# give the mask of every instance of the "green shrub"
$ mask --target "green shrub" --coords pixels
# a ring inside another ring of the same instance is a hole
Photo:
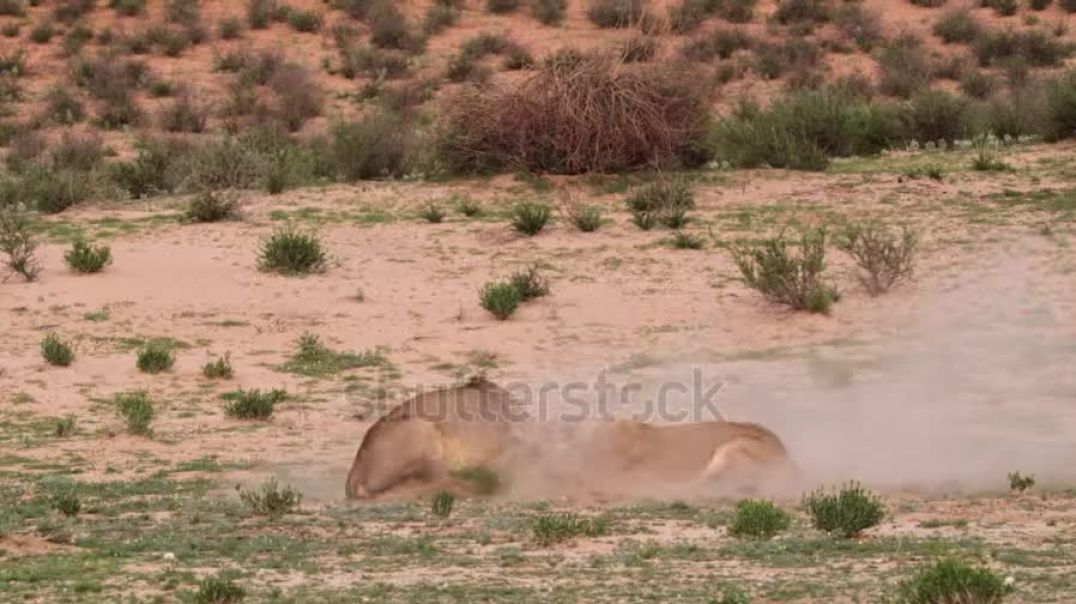
[[[971,43],[980,35],[982,29],[978,21],[968,9],[960,9],[948,12],[936,21],[933,27],[933,33],[947,43]]]
[[[168,132],[177,132],[200,133],[205,131],[208,117],[208,112],[207,108],[194,100],[192,91],[183,90],[169,103],[163,106],[159,114],[159,121],[161,129]]]
[[[341,180],[347,182],[370,179],[403,176],[407,170],[414,143],[413,131],[401,116],[385,111],[373,111],[356,122],[339,122],[332,127],[331,134],[330,152],[336,175]]]
[[[899,601],[903,604],[999,604],[1012,590],[999,576],[987,568],[976,568],[956,560],[944,559],[924,568],[913,577],[901,583]]]
[[[21,17],[25,15],[25,9],[23,0],[4,0],[0,2],[0,15],[17,17]]]
[[[302,494],[289,486],[280,489],[275,478],[270,478],[263,484],[259,490],[240,490],[240,497],[251,513],[276,518],[292,512],[298,510],[302,500]]]
[[[315,234],[297,231],[290,228],[286,228],[274,232],[262,242],[259,254],[259,268],[264,271],[273,272],[285,275],[299,275],[324,271],[327,261],[327,257],[320,240]]]
[[[128,192],[132,198],[139,199],[153,195],[172,192],[176,189],[178,177],[176,166],[184,153],[184,146],[170,139],[142,138],[135,143],[136,156],[133,160],[112,164],[112,178],[120,188]]]
[[[586,232],[593,232],[597,230],[601,227],[603,220],[602,209],[595,205],[577,204],[568,205],[565,212],[569,220],[579,231]]]
[[[1019,471],[1008,473],[1009,487],[1011,491],[1022,493],[1034,486],[1035,480],[1033,476],[1023,476]]]
[[[247,0],[247,7],[246,14],[248,26],[252,29],[266,29],[273,20],[278,10],[277,0]]]
[[[943,141],[951,142],[963,139],[969,134],[968,114],[969,104],[965,98],[940,90],[925,92],[914,97],[903,114],[906,137],[920,142]]]
[[[532,266],[527,269],[522,271],[518,271],[512,274],[508,281],[519,291],[521,302],[529,301],[550,294],[550,287],[548,279],[542,276],[537,266]]]
[[[224,406],[224,411],[227,416],[238,419],[256,419],[265,420],[271,417],[277,403],[283,401],[287,396],[285,391],[277,389],[264,392],[257,389],[249,390],[240,389],[226,395],[230,402]]]
[[[33,233],[31,216],[23,206],[14,204],[5,205],[0,202],[0,252],[4,253],[6,257],[4,264],[8,271],[22,276],[28,282],[35,280],[40,270],[39,266],[34,254],[37,244],[34,238]]]
[[[50,498],[52,507],[64,515],[71,517],[75,516],[81,511],[82,507],[80,499],[77,493],[70,489],[63,489],[52,494]]]
[[[224,17],[218,24],[218,33],[221,39],[230,40],[239,38],[242,34],[242,23],[237,17]]]
[[[914,231],[906,228],[898,235],[879,223],[869,222],[849,224],[836,241],[837,246],[852,257],[861,271],[859,277],[860,281],[871,295],[875,296],[887,291],[897,283],[910,277],[914,271],[915,257],[918,247],[918,237]]]
[[[51,365],[67,367],[74,361],[74,353],[70,344],[62,339],[56,333],[49,333],[43,340],[41,344],[41,350],[43,358]]]
[[[61,438],[73,435],[76,431],[76,419],[73,415],[69,415],[62,418],[55,420],[53,431],[53,435],[59,438]]]
[[[142,346],[137,353],[136,367],[144,373],[157,374],[171,369],[174,364],[174,357],[171,344],[163,341],[151,341]]]
[[[1050,141],[1056,141],[1076,137],[1076,70],[1071,70],[1047,84],[1046,101],[1046,115],[1045,138]]]
[[[753,20],[754,16],[754,10],[757,0],[724,0],[719,5],[717,12],[723,18],[733,23],[747,23]]]
[[[538,202],[521,202],[512,207],[511,214],[512,227],[518,232],[530,236],[534,236],[544,229],[552,217],[552,210],[549,205]]]
[[[541,546],[550,546],[580,536],[594,537],[606,534],[608,530],[607,522],[603,519],[599,518],[592,519],[582,518],[572,513],[565,513],[561,514],[545,515],[540,516],[534,521],[532,529],[536,542]]]
[[[698,250],[704,248],[705,241],[699,236],[688,233],[678,230],[673,235],[670,241],[670,246],[676,249],[685,249]]]
[[[226,354],[214,360],[205,364],[202,369],[203,376],[209,379],[231,379],[233,376],[233,368],[230,362],[230,355]]]
[[[420,217],[430,223],[441,223],[444,219],[447,213],[438,205],[432,202],[425,205],[419,212]]]
[[[146,0],[110,0],[109,6],[122,16],[134,16],[142,13],[145,7]]]
[[[203,223],[209,223],[237,219],[239,215],[239,194],[232,191],[204,191],[194,196],[189,203],[184,217],[190,222]]]
[[[531,7],[532,13],[535,19],[544,24],[550,26],[559,24],[563,20],[567,4],[567,0],[532,0]]]
[[[878,84],[879,90],[885,94],[904,98],[908,98],[919,93],[928,87],[934,74],[926,52],[918,38],[906,35],[898,38],[883,48],[877,58],[881,71],[881,77]]]
[[[644,229],[652,228],[656,224],[661,224],[670,228],[679,228],[687,222],[686,213],[695,208],[694,195],[690,183],[682,179],[663,179],[645,185],[627,198],[626,203],[636,225]]]
[[[113,262],[110,249],[107,245],[96,246],[81,240],[76,240],[70,250],[65,253],[64,258],[67,264],[72,270],[82,273],[98,273]]]
[[[516,286],[509,282],[488,282],[480,292],[480,300],[482,307],[499,320],[505,320],[513,314],[522,301],[522,294]]]
[[[1035,11],[1040,11],[1044,10],[1049,7],[1053,0],[1029,0],[1028,4],[1031,9]]]
[[[441,490],[434,495],[431,504],[431,510],[434,515],[441,518],[446,518],[450,516],[454,508],[456,497],[450,492],[445,490]]]
[[[154,417],[155,413],[152,401],[144,391],[135,391],[135,392],[116,394],[115,402],[119,415],[125,419],[129,433],[140,435],[147,435],[151,434],[150,424]]]
[[[483,211],[482,207],[480,203],[468,197],[460,196],[456,198],[455,208],[462,214],[467,217],[477,217],[482,215]]]
[[[991,5],[995,12],[1001,16],[1011,16],[1015,14],[1019,8],[1019,4],[1018,0],[991,0]]]
[[[1064,60],[1071,52],[1071,48],[1061,41],[1052,38],[1042,31],[1036,30],[1015,31],[1007,29],[982,33],[975,41],[974,52],[982,66],[1002,65],[1007,61],[1018,59],[1026,61],[1028,65],[1036,67],[1050,67],[1062,65]]]
[[[388,361],[380,351],[375,350],[358,353],[334,351],[323,344],[318,336],[308,333],[303,333],[298,340],[296,353],[285,363],[281,366],[282,370],[311,377],[319,377],[334,374],[347,369],[382,366],[388,365]]]
[[[625,28],[640,23],[644,16],[648,4],[647,0],[590,0],[587,10],[587,17],[591,22],[599,27],[608,28]]]
[[[45,115],[47,120],[58,125],[71,125],[82,121],[85,117],[85,110],[81,102],[66,88],[62,86],[53,86],[47,93],[45,99],[46,106]]]
[[[30,40],[35,43],[42,44],[48,43],[56,33],[55,27],[53,26],[51,22],[45,21],[33,26],[30,31]]]
[[[202,580],[194,597],[196,604],[234,604],[243,600],[246,595],[246,590],[231,580],[222,576],[208,577]]]
[[[772,16],[775,21],[784,25],[800,23],[825,23],[831,18],[831,9],[829,3],[825,0],[779,0],[777,7]]]
[[[520,0],[486,0],[485,4],[488,12],[495,14],[506,14],[516,11],[520,6]]]
[[[715,598],[710,600],[710,604],[751,604],[751,600],[748,594],[741,588],[733,585],[725,588],[722,592],[720,599]]]
[[[21,177],[19,183],[22,190],[22,198],[40,212],[51,214],[58,213],[89,198],[92,193],[92,184],[85,174],[72,170],[54,170],[38,165],[32,165]]]
[[[826,232],[822,229],[802,232],[800,243],[800,253],[793,256],[783,233],[756,246],[740,246],[732,248],[733,256],[746,284],[773,302],[787,305],[796,310],[805,310],[816,313],[827,313],[839,297],[837,290],[824,282]]]
[[[972,142],[975,153],[972,164],[972,169],[976,171],[1004,171],[1011,168],[999,158],[999,154],[1001,141],[992,133],[982,133],[975,136]]]
[[[840,537],[849,538],[855,537],[863,531],[880,523],[884,516],[884,506],[876,496],[864,489],[857,482],[853,482],[830,494],[821,489],[804,496],[803,506],[811,517],[815,528]]]
[[[790,524],[790,516],[784,511],[769,501],[761,500],[743,500],[737,504],[735,515],[728,528],[729,534],[736,537],[750,537],[768,539],[787,529]]]
[[[421,50],[425,40],[413,32],[406,18],[394,2],[383,1],[374,3],[366,14],[366,21],[371,33],[370,38],[371,43],[377,47],[413,51]]]
[[[313,11],[307,11],[294,9],[290,11],[287,19],[290,26],[296,31],[306,33],[314,33],[320,30],[323,22],[323,18],[320,14]]]
[[[438,3],[433,3],[427,9],[423,23],[423,30],[426,35],[434,35],[453,25],[459,20],[460,10],[454,6]]]

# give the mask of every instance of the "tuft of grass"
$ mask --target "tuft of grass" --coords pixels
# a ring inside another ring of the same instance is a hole
[[[512,282],[489,282],[484,285],[480,292],[480,300],[481,306],[499,320],[506,320],[514,313],[523,299],[520,291]]]
[[[53,435],[59,438],[67,437],[73,435],[76,431],[77,426],[76,419],[73,415],[68,415],[55,421],[53,428]]]
[[[438,205],[432,202],[425,205],[419,212],[419,216],[430,223],[441,223],[446,216],[446,212]]]
[[[431,501],[431,512],[436,516],[440,518],[447,518],[452,514],[456,499],[454,494],[446,490],[441,490],[434,495]]]
[[[796,310],[805,310],[816,313],[828,313],[833,303],[840,299],[837,289],[824,282],[826,233],[823,228],[802,233],[800,244],[800,252],[797,256],[789,252],[787,241],[783,233],[756,246],[732,247],[733,256],[746,284],[760,293],[771,301],[787,305]]]
[[[575,228],[582,232],[593,232],[599,229],[603,221],[603,215],[600,207],[594,205],[574,204],[566,209],[567,216]]]
[[[50,365],[66,367],[72,363],[75,355],[70,344],[62,339],[56,333],[50,333],[41,341],[41,352],[43,357]]]
[[[522,202],[515,205],[511,211],[511,220],[513,228],[518,232],[529,236],[533,236],[542,231],[552,218],[552,211],[549,205],[538,202]]]
[[[144,373],[153,374],[157,374],[171,369],[174,364],[174,357],[171,345],[165,342],[155,341],[151,341],[141,347],[137,353],[136,367]]]
[[[836,242],[837,246],[852,257],[861,270],[860,280],[871,296],[876,296],[887,291],[897,283],[908,278],[913,274],[916,254],[919,240],[917,234],[909,229],[904,228],[899,236],[879,223],[853,223],[846,227]]]
[[[999,158],[1001,141],[992,133],[984,133],[976,136],[973,140],[973,146],[975,150],[975,154],[972,164],[972,169],[976,171],[988,171],[997,172],[1009,170],[1009,166]]]
[[[54,493],[50,496],[50,502],[52,507],[64,515],[70,517],[76,516],[82,510],[82,505],[78,495],[72,488],[66,488]]]
[[[702,237],[677,230],[670,241],[670,245],[675,249],[685,249],[698,250],[703,248],[705,243]]]
[[[207,191],[196,194],[189,203],[185,215],[186,219],[191,222],[206,223],[237,219],[239,215],[239,193],[232,191]]]
[[[581,536],[591,537],[605,535],[608,531],[608,524],[603,518],[582,518],[573,513],[540,515],[531,526],[535,540],[540,546],[549,546]]]
[[[628,197],[626,204],[633,217],[633,222],[642,229],[647,230],[658,224],[673,228],[681,228],[687,221],[686,213],[695,207],[693,191],[689,183],[679,179],[663,180],[649,183]]]
[[[820,489],[805,495],[803,501],[803,506],[811,517],[815,528],[836,536],[851,538],[859,535],[863,531],[880,523],[885,514],[884,506],[879,498],[863,488],[859,483],[853,482],[830,494]]]
[[[750,537],[768,539],[783,531],[787,530],[790,524],[790,515],[769,501],[763,500],[744,500],[737,504],[735,515],[728,528],[729,534],[736,537]]]
[[[290,486],[280,487],[275,478],[270,478],[257,490],[240,490],[240,498],[252,514],[278,518],[299,509],[302,499],[302,494]]]
[[[548,295],[550,292],[549,280],[541,275],[539,268],[536,266],[532,266],[525,270],[515,272],[510,276],[509,281],[520,292],[520,300],[524,302]]]
[[[1008,473],[1009,488],[1012,492],[1022,493],[1034,486],[1035,482],[1034,475],[1023,476],[1019,471]]]
[[[302,232],[288,228],[276,231],[263,241],[259,254],[259,266],[260,270],[292,276],[324,271],[327,261],[327,257],[320,240],[315,234]]]
[[[319,337],[310,333],[303,333],[297,341],[297,350],[290,359],[281,366],[282,370],[310,377],[322,377],[338,373],[343,370],[359,368],[383,366],[387,365],[388,361],[380,351],[365,351],[361,353],[339,352],[332,350],[323,344]]]
[[[29,212],[20,205],[13,204],[5,206],[0,203],[0,252],[4,253],[6,257],[4,264],[8,271],[22,276],[27,282],[34,281],[40,272],[40,268],[34,253],[37,245],[33,235],[31,216]]]
[[[914,576],[901,584],[898,602],[902,604],[999,604],[1012,590],[1002,578],[987,568],[976,568],[954,559],[943,559],[921,570]]]
[[[482,215],[483,209],[480,203],[468,197],[463,196],[455,197],[455,208],[463,215],[470,218],[478,217]]]
[[[155,415],[153,403],[144,390],[132,392],[117,394],[115,398],[115,402],[119,415],[125,419],[129,433],[140,435],[151,435],[150,425]]]
[[[209,379],[230,379],[234,376],[233,368],[230,362],[230,356],[227,352],[224,356],[219,357],[215,360],[205,364],[202,369],[203,376]]]
[[[204,578],[194,596],[195,604],[232,604],[242,601],[246,595],[245,589],[226,577],[220,576]]]
[[[224,408],[225,414],[229,417],[240,419],[268,419],[272,416],[276,404],[286,399],[287,395],[285,391],[279,389],[275,389],[264,392],[257,389],[249,390],[240,389],[225,395],[230,401]]]
[[[112,255],[109,247],[105,245],[96,246],[81,240],[76,240],[73,244],[71,249],[65,253],[64,258],[68,266],[73,270],[80,273],[89,274],[99,272],[112,263]]]

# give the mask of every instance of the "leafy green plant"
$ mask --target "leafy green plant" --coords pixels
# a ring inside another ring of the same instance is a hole
[[[281,366],[282,370],[310,377],[321,377],[338,373],[344,370],[358,368],[383,366],[388,365],[388,359],[379,351],[375,350],[358,353],[334,351],[323,344],[319,337],[310,333],[303,333],[297,341],[297,350],[288,361]]]
[[[7,270],[22,276],[28,282],[35,280],[40,272],[40,268],[34,254],[37,244],[33,236],[32,225],[30,214],[23,206],[14,204],[6,205],[0,204],[0,252],[4,253],[6,257],[4,264]]]
[[[270,478],[257,490],[240,490],[240,498],[252,514],[277,518],[297,510],[302,502],[302,494],[290,486],[280,487],[275,478]]]
[[[1013,492],[1022,493],[1034,486],[1035,482],[1034,476],[1029,475],[1024,477],[1019,471],[1008,473],[1009,488]]]
[[[171,369],[174,363],[174,356],[171,343],[159,341],[151,341],[142,346],[137,353],[136,367],[144,373],[157,374]]]
[[[528,301],[548,295],[550,292],[549,280],[541,275],[539,267],[535,265],[524,270],[515,272],[510,276],[509,281],[519,292],[521,301]]]
[[[771,301],[787,305],[797,310],[805,310],[817,313],[826,313],[839,298],[838,290],[824,282],[826,232],[822,229],[803,232],[800,242],[800,252],[797,256],[790,252],[788,243],[783,233],[756,246],[741,246],[732,248],[733,257],[748,287],[754,289]]]
[[[431,504],[431,510],[434,515],[441,518],[446,518],[450,516],[454,507],[456,499],[454,494],[446,490],[441,490],[434,495]]]
[[[65,253],[64,258],[70,268],[78,272],[87,274],[99,272],[112,263],[111,249],[106,245],[96,246],[81,240],[76,240],[73,244],[71,249]]]
[[[511,219],[513,228],[518,232],[532,237],[543,230],[552,217],[552,210],[547,204],[536,202],[522,202],[515,205],[511,211]]]
[[[744,500],[737,504],[735,515],[728,528],[729,534],[738,537],[750,537],[767,539],[787,529],[791,523],[788,513],[767,500]]]
[[[224,408],[225,414],[229,417],[240,419],[267,419],[272,416],[276,404],[286,399],[287,395],[285,391],[279,389],[275,389],[264,392],[257,389],[249,390],[240,389],[225,395],[230,401]]]
[[[690,183],[680,179],[663,179],[655,182],[649,183],[628,197],[626,203],[636,225],[645,230],[659,224],[672,228],[679,228],[687,222],[686,213],[695,207],[694,196]]]
[[[230,362],[230,355],[226,353],[225,355],[218,358],[205,364],[202,369],[203,376],[209,379],[231,379],[233,376],[233,368]]]
[[[515,312],[523,298],[519,289],[513,284],[509,282],[489,282],[484,285],[480,292],[480,302],[483,308],[500,320],[506,320]]]
[[[976,568],[954,559],[944,559],[920,570],[915,576],[901,583],[899,600],[900,604],[998,604],[1013,590],[999,576],[987,568]]]
[[[259,268],[264,271],[274,272],[285,275],[299,275],[324,271],[327,261],[327,256],[320,240],[315,234],[297,231],[290,228],[286,228],[274,232],[262,242],[259,254]]]
[[[919,238],[914,231],[904,228],[899,236],[891,230],[876,222],[849,224],[836,241],[837,246],[852,257],[861,270],[859,277],[862,284],[873,297],[887,291],[897,283],[908,278],[913,274]]]
[[[132,434],[145,435],[151,434],[150,424],[155,415],[153,403],[145,391],[116,394],[115,402],[119,415],[125,419],[128,429]]]
[[[73,361],[75,356],[72,348],[70,344],[62,339],[56,333],[49,333],[43,340],[41,344],[41,350],[43,358],[51,365],[68,367]]]
[[[540,515],[531,526],[535,540],[541,546],[550,546],[580,536],[594,537],[606,534],[608,530],[608,522],[602,518],[583,518],[573,513]]]
[[[803,500],[803,506],[811,517],[815,528],[840,537],[851,538],[859,535],[863,531],[880,523],[886,513],[880,499],[854,481],[838,490],[829,494],[821,488],[806,495]]]
[[[234,604],[243,600],[246,595],[246,590],[233,581],[223,576],[213,576],[202,580],[194,597],[196,604]]]

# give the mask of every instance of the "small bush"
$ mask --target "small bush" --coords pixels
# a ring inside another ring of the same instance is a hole
[[[538,517],[534,522],[532,529],[536,542],[541,546],[550,546],[580,536],[594,537],[606,534],[608,530],[607,523],[602,519],[591,519],[583,518],[571,513],[544,515]]]
[[[63,515],[71,517],[75,516],[81,511],[82,507],[80,499],[77,493],[70,489],[62,489],[54,493],[50,497],[52,506]]]
[[[259,254],[259,268],[264,271],[274,272],[285,275],[299,275],[325,271],[327,257],[320,240],[315,234],[302,232],[287,228],[276,231],[262,242]]]
[[[1044,10],[1049,7],[1053,0],[1029,0],[1029,6],[1032,10],[1036,11],[1040,11]]]
[[[486,0],[485,4],[488,12],[495,14],[506,14],[514,12],[520,7],[521,1],[519,0]]]
[[[154,417],[155,413],[152,401],[144,391],[116,394],[115,401],[118,413],[126,421],[128,430],[131,434],[146,435],[151,434],[150,424]]]
[[[532,0],[531,8],[534,18],[546,25],[557,25],[563,20],[567,5],[567,0]]]
[[[879,13],[873,10],[863,8],[860,4],[844,4],[835,12],[834,21],[841,34],[853,42],[861,51],[870,52],[884,37],[881,18]]]
[[[521,202],[512,207],[511,214],[512,227],[518,232],[530,236],[534,236],[544,229],[552,217],[552,208],[546,204],[538,202]]]
[[[603,217],[601,208],[594,205],[580,204],[576,203],[566,207],[565,212],[570,222],[581,232],[593,232],[597,230],[601,227],[603,221]]]
[[[1019,493],[1023,493],[1035,485],[1035,481],[1034,477],[1030,475],[1024,477],[1019,471],[1008,473],[1009,490]]]
[[[703,248],[705,244],[704,240],[699,236],[677,230],[673,235],[669,243],[672,248],[677,249],[683,249],[698,250]]]
[[[196,593],[194,599],[197,604],[234,604],[243,600],[246,595],[245,589],[229,579],[222,576],[208,577],[202,580]]]
[[[897,283],[910,277],[914,271],[915,257],[918,247],[918,236],[906,227],[899,236],[878,223],[850,224],[837,240],[837,246],[853,257],[856,263],[861,270],[860,281],[873,297],[887,291]]]
[[[460,197],[456,200],[455,207],[460,213],[467,217],[477,217],[482,215],[483,211],[482,207],[480,203],[468,197]]]
[[[128,192],[133,198],[138,199],[152,195],[172,192],[176,189],[178,178],[176,166],[184,152],[182,146],[169,139],[143,138],[136,142],[136,157],[132,160],[111,165],[113,179],[120,188]]]
[[[79,135],[68,132],[64,132],[59,143],[51,149],[50,153],[53,168],[57,170],[71,170],[81,172],[90,172],[101,164],[105,153],[101,137],[95,133]]]
[[[448,518],[452,513],[456,500],[455,495],[448,491],[442,490],[435,494],[431,502],[431,510],[434,515],[440,518]]]
[[[194,100],[194,92],[183,90],[168,104],[163,107],[159,115],[159,122],[162,129],[169,132],[179,132],[200,133],[205,131],[207,123],[208,111],[205,106]]]
[[[232,191],[205,191],[194,196],[189,203],[185,215],[186,219],[191,222],[204,223],[209,223],[235,219],[239,217],[239,193]]]
[[[772,18],[777,22],[784,25],[802,23],[825,23],[831,18],[831,9],[829,3],[825,0],[780,0]]]
[[[271,478],[263,484],[259,490],[240,490],[240,498],[252,514],[277,518],[297,510],[301,504],[302,494],[289,486],[280,489],[275,478]]]
[[[524,302],[548,295],[550,292],[550,287],[549,280],[541,275],[539,268],[536,266],[532,266],[527,269],[513,273],[508,281],[519,291],[521,300]]]
[[[45,99],[46,106],[45,115],[47,120],[58,125],[71,125],[82,121],[85,117],[85,110],[81,102],[63,86],[55,86],[47,92]]]
[[[447,213],[438,205],[432,202],[425,205],[419,212],[420,217],[430,223],[441,223],[444,219]]]
[[[991,5],[995,12],[1001,16],[1011,16],[1015,14],[1019,8],[1019,4],[1018,0],[991,0]]]
[[[323,344],[318,336],[308,333],[303,333],[297,343],[298,350],[289,360],[280,367],[282,370],[310,377],[320,377],[334,374],[347,369],[367,367],[386,366],[388,362],[381,352],[376,350],[358,353],[334,351]]]
[[[248,26],[252,29],[266,29],[274,19],[278,10],[277,0],[247,0],[247,5],[246,14]]]
[[[721,17],[733,23],[749,23],[754,17],[754,10],[757,0],[725,0],[719,4],[718,13]]]
[[[413,131],[400,115],[384,111],[375,111],[364,116],[359,122],[338,122],[331,130],[330,153],[337,178],[346,182],[379,178],[403,176],[407,170],[414,143]]]
[[[367,23],[371,30],[370,40],[373,45],[383,48],[389,48],[401,50],[416,51],[422,48],[424,40],[413,32],[406,18],[395,3],[382,1],[373,4],[366,17]]]
[[[53,431],[53,435],[59,438],[70,436],[75,433],[77,428],[76,423],[76,419],[73,415],[69,415],[55,421]]]
[[[862,488],[858,483],[852,482],[837,492],[827,493],[821,489],[804,496],[803,506],[811,517],[815,528],[840,537],[849,538],[857,536],[864,530],[880,523],[884,516],[884,506],[876,496]]]
[[[224,408],[226,416],[238,419],[253,419],[266,420],[272,416],[276,404],[286,398],[286,392],[276,389],[264,392],[257,389],[251,390],[240,390],[228,394],[230,401]]]
[[[453,25],[459,20],[460,10],[453,6],[438,3],[434,3],[429,6],[425,14],[423,25],[423,30],[425,34],[430,35],[436,34]]]
[[[30,31],[30,40],[35,43],[41,44],[45,44],[51,41],[52,37],[57,33],[51,22],[45,21],[32,27]]]
[[[649,183],[627,198],[626,203],[636,225],[643,229],[650,229],[656,224],[661,224],[670,228],[679,228],[687,222],[686,213],[695,207],[694,196],[691,186],[687,181],[679,179],[662,180]]]
[[[1046,96],[1046,115],[1045,138],[1049,141],[1056,141],[1076,137],[1076,70],[1070,70],[1065,74],[1052,81],[1047,85]]]
[[[793,255],[783,234],[754,247],[733,247],[733,256],[746,284],[773,302],[784,304],[794,309],[826,314],[839,298],[838,290],[824,282],[826,232],[821,229],[804,232],[801,237],[799,255]]]
[[[899,601],[903,604],[999,604],[1012,590],[1000,577],[987,568],[976,568],[955,560],[947,559],[937,562],[923,569],[913,577],[901,584]]]
[[[226,354],[214,360],[205,364],[202,369],[203,376],[209,379],[231,379],[234,375],[232,366],[230,362],[230,356]]]
[[[71,170],[54,170],[38,165],[33,165],[22,175],[21,184],[23,199],[41,212],[52,214],[58,213],[90,197],[92,193],[92,184],[84,173]]]
[[[1042,31],[1034,30],[1015,31],[1006,29],[992,32],[984,32],[976,38],[974,49],[975,54],[982,66],[1004,65],[1006,62],[1019,59],[1034,67],[1050,67],[1062,65],[1064,60],[1071,52],[1070,47],[1058,40],[1052,38]]]
[[[51,365],[67,367],[74,361],[74,353],[70,344],[62,339],[56,333],[49,333],[43,340],[41,344],[41,350],[43,358]]]
[[[592,23],[603,28],[623,28],[632,26],[641,22],[646,12],[648,2],[644,0],[590,0],[587,10],[587,16]]]
[[[999,158],[999,153],[1001,141],[992,133],[982,133],[975,136],[973,140],[973,146],[975,150],[975,154],[972,164],[972,169],[976,171],[1004,171],[1009,169],[1009,166]]]
[[[21,17],[25,15],[25,8],[22,0],[4,0],[0,2],[0,15],[17,17]]]
[[[505,320],[513,314],[522,301],[522,295],[519,289],[513,284],[509,282],[490,282],[485,285],[480,292],[480,300],[482,307],[499,320]]]
[[[8,271],[22,276],[27,282],[35,280],[41,270],[34,254],[37,244],[33,236],[32,223],[30,215],[23,206],[14,204],[5,205],[0,203],[0,252],[4,253],[6,257],[4,264]]]
[[[944,140],[951,143],[965,138],[969,132],[967,100],[956,95],[943,91],[928,91],[914,97],[903,115],[906,134],[907,138],[924,142]]]
[[[728,529],[730,535],[737,537],[750,537],[768,539],[787,529],[790,524],[790,518],[787,513],[769,501],[761,500],[744,500],[737,504],[735,515]]]
[[[222,40],[230,40],[239,38],[242,34],[242,23],[237,17],[224,17],[218,24],[218,34]]]
[[[111,249],[105,245],[96,246],[81,240],[77,240],[73,244],[72,248],[64,254],[64,258],[68,266],[74,271],[87,274],[99,272],[112,263]]]
[[[165,342],[155,341],[151,341],[140,348],[137,354],[136,367],[144,373],[153,374],[157,374],[171,369],[174,364],[174,357],[171,344]]]
[[[323,21],[321,14],[313,11],[307,11],[294,9],[289,12],[287,20],[289,25],[296,31],[304,33],[316,33],[321,29]]]
[[[925,51],[917,38],[905,36],[894,41],[882,50],[877,59],[882,71],[878,89],[885,94],[905,98],[913,96],[926,88],[932,79],[932,70]]]

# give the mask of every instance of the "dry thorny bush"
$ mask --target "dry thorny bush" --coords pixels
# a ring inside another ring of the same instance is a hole
[[[849,225],[836,241],[838,247],[853,257],[861,271],[859,277],[861,282],[872,296],[876,296],[888,290],[897,283],[910,277],[914,270],[914,263],[919,241],[918,234],[904,227],[899,235],[893,231],[877,223]]]

